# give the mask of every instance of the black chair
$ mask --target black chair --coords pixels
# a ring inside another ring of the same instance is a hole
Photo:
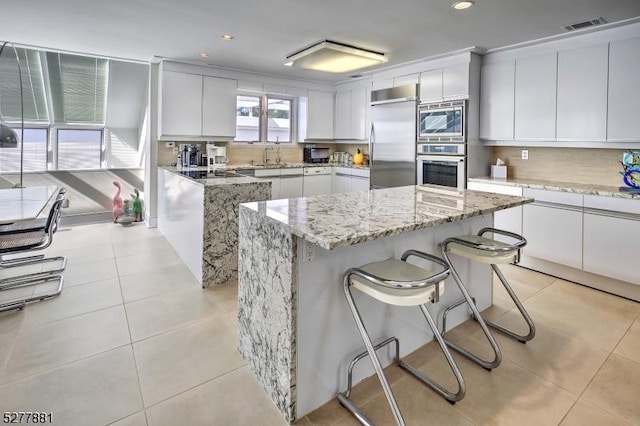
[[[21,309],[28,303],[47,299],[59,295],[63,286],[63,277],[59,274],[66,268],[66,257],[61,256],[46,258],[42,255],[5,260],[0,264],[0,271],[32,265],[56,262],[61,263],[58,268],[7,277],[0,279],[0,291],[39,285],[54,282],[58,284],[56,290],[15,300],[0,303],[0,312],[15,309]],[[53,240],[53,235],[57,230],[61,214],[61,209],[66,200],[63,190],[61,190],[42,227],[41,220],[22,222],[14,226],[6,224],[0,231],[0,256],[11,254],[18,254],[38,250],[42,250],[50,246]]]

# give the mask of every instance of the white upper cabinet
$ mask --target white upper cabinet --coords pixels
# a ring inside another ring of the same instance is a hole
[[[557,140],[575,140],[604,141],[606,137],[608,62],[608,44],[604,44],[577,49],[562,51],[558,54]]]
[[[345,140],[364,140],[366,136],[366,123],[369,98],[368,100],[369,93],[365,87],[348,90],[340,90],[336,92],[335,113],[336,111],[335,122],[335,138]]]
[[[514,140],[514,125],[515,61],[506,61],[508,62],[492,63],[483,65],[481,71],[480,117],[480,137],[483,139],[494,140]]]
[[[167,71],[162,71],[162,81],[161,116],[159,134],[164,139],[174,137],[178,139],[198,138],[212,136],[230,138],[235,137],[236,117],[236,102],[237,80],[217,78],[200,75]]]
[[[351,139],[362,140],[368,138],[366,120],[367,122],[367,114],[369,107],[369,102],[370,92],[365,88],[359,88],[351,91],[351,103],[350,107],[351,129]]]
[[[420,73],[420,102],[437,102],[443,99],[443,69],[435,69]]]
[[[201,133],[202,111],[202,92],[203,78],[199,75],[165,71],[162,73],[161,122],[160,135],[195,135],[199,136]]]
[[[235,137],[236,129],[236,105],[237,81],[229,79],[217,78],[205,76],[203,81],[202,100],[202,136],[208,136]]]
[[[427,71],[420,73],[420,102],[438,102],[449,99],[463,99],[469,97],[469,63],[461,63],[442,68]]]
[[[469,63],[462,63],[460,64],[452,65],[444,68],[442,78],[442,90],[444,99],[465,98],[469,97]]]
[[[640,38],[626,40],[611,42],[609,56],[609,80],[607,138],[612,141],[640,141]]]
[[[351,91],[347,90],[345,91],[340,91],[336,92],[335,107],[336,114],[335,123],[335,127],[336,139],[351,139]]]
[[[527,57],[517,59],[515,66],[515,139],[524,140],[554,140],[556,136],[556,91],[557,69],[557,53],[553,53]]]
[[[334,139],[334,93],[321,91],[309,90],[307,104],[307,130],[306,139]]]
[[[397,87],[406,85],[411,84],[419,84],[420,74],[415,73],[417,74],[412,74],[394,78],[393,81],[393,87]]]

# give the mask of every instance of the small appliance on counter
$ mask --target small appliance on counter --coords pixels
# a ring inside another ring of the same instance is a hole
[[[303,151],[303,161],[306,163],[328,163],[330,156],[329,152],[329,148],[309,148],[305,147]]]
[[[181,160],[181,167],[197,167],[199,164],[199,154],[198,156],[199,148],[195,145],[182,145]]]
[[[226,149],[225,147],[220,147],[213,144],[208,143],[206,148],[207,152],[207,157],[208,165],[207,163],[208,170],[212,170],[216,168],[223,167],[227,164]]]

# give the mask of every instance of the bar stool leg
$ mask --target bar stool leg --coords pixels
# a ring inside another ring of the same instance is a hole
[[[349,307],[356,323],[359,332],[369,355],[386,397],[393,413],[396,422],[398,426],[405,426],[406,424],[398,406],[390,386],[384,374],[383,370],[372,343],[358,310],[355,304],[350,289],[349,276],[347,273],[343,280],[343,287],[345,296]],[[349,404],[348,408],[364,425],[373,425],[353,404]]]
[[[506,279],[495,263],[490,265],[502,283],[505,289],[511,298],[527,324],[529,329],[528,335],[520,335],[500,325],[490,321],[485,321],[487,325],[517,340],[522,343],[525,343],[535,337],[536,330],[533,321]]]
[[[450,347],[462,355],[475,362],[484,368],[489,371],[499,366],[501,362],[502,358],[501,350],[480,314],[466,288],[462,282],[447,253],[445,243],[442,246],[442,253],[444,258],[450,266],[450,273],[461,292],[467,304],[471,310],[473,316],[479,324],[494,353],[494,357],[493,361],[488,361],[483,359],[457,344],[443,337],[444,342]],[[446,331],[443,329],[442,334]]]
[[[456,379],[458,386],[458,393],[453,393],[409,364],[398,358],[397,363],[400,367],[404,369],[426,385],[445,398],[449,403],[454,404],[464,398],[466,391],[466,386],[462,374],[447,347],[447,345],[440,333],[435,322],[429,313],[425,305],[418,305],[424,316],[450,367]]]

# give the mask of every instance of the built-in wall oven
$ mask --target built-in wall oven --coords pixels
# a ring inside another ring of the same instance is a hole
[[[465,100],[432,104],[420,104],[418,111],[418,136],[416,156],[417,168],[417,184],[432,184],[450,187],[461,190],[466,188],[467,169],[466,144]]]
[[[417,155],[417,184],[432,184],[445,186],[455,188],[461,190],[466,188],[466,157],[462,156],[444,155],[437,154],[433,155]]]

